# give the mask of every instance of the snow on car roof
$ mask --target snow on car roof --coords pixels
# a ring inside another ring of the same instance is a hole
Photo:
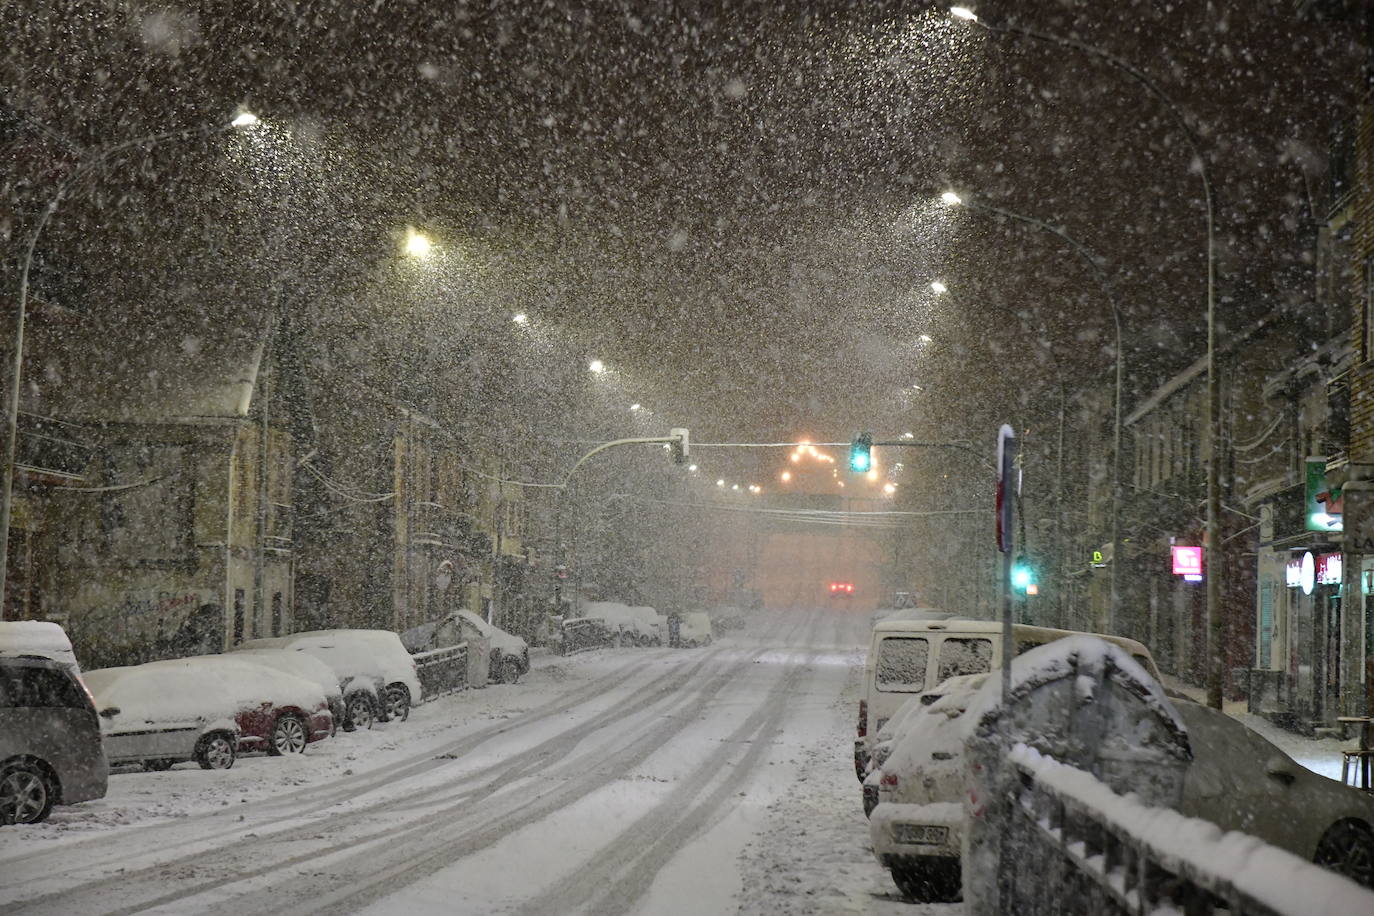
[[[255,664],[263,665],[282,672],[304,678],[318,685],[329,696],[341,694],[337,676],[328,665],[308,653],[276,648],[258,647],[238,650],[234,653],[235,657],[241,656]]]
[[[1090,699],[1095,683],[1108,679],[1125,687],[1158,713],[1163,721],[1170,723],[1177,735],[1187,735],[1186,725],[1168,700],[1160,683],[1122,647],[1097,636],[1082,634],[1074,634],[1038,646],[1013,659],[1010,695],[1013,701],[1054,680],[1076,674],[1076,689],[1084,700]],[[984,723],[997,713],[1001,706],[1000,672],[993,672],[979,694],[976,707],[969,710],[970,717]]]
[[[68,666],[79,672],[79,667],[67,634],[58,623],[47,621],[0,621],[0,655],[38,655],[52,659]]]

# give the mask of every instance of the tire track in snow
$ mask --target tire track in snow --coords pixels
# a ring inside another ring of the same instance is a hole
[[[724,815],[727,802],[736,797],[740,786],[755,775],[755,767],[773,744],[787,702],[799,680],[812,669],[804,660],[797,660],[772,688],[760,706],[722,742],[721,747],[695,768],[692,774],[613,842],[595,853],[596,866],[581,871],[573,881],[554,887],[515,910],[517,916],[557,916],[576,911],[608,916],[631,912],[652,885],[662,867],[692,839]],[[748,749],[736,759],[739,744],[748,744]],[[704,797],[700,797],[713,783],[717,785]],[[720,780],[720,773],[729,768],[729,775]]]
[[[318,813],[338,805],[340,801],[394,786],[398,781],[420,776],[449,763],[445,755],[460,757],[479,748],[482,744],[515,730],[555,717],[605,693],[608,687],[635,676],[657,659],[648,657],[587,682],[557,700],[463,736],[448,744],[382,766],[294,791],[264,798],[252,803],[254,808],[271,805],[273,816],[250,823],[236,820],[242,809],[215,809],[176,819],[139,825],[111,834],[101,832],[79,840],[4,858],[0,863],[7,871],[24,863],[58,855],[65,859],[73,858],[71,853],[89,850],[90,854],[82,859],[82,871],[101,863],[102,857],[116,863],[128,853],[112,848],[111,839],[133,843],[145,852],[159,852],[147,846],[163,833],[185,833],[188,824],[234,821],[221,829],[197,834],[195,840],[202,841],[241,834],[247,826],[259,829]],[[184,845],[184,839],[173,839],[162,849],[175,850]],[[671,670],[644,685],[650,686],[658,679],[675,675]],[[46,872],[49,877],[69,871],[61,869]]]
[[[249,873],[227,875],[212,862],[241,851],[249,854],[265,845],[318,838],[325,829],[333,831],[395,810],[394,799],[384,798],[363,807],[328,814],[325,820],[310,820],[267,835],[258,834],[262,827],[327,813],[329,809],[352,800],[345,787],[350,780],[338,780],[318,788],[328,799],[306,810],[280,814],[265,821],[238,822],[215,834],[195,836],[195,842],[232,836],[231,841],[209,849],[201,849],[130,870],[118,866],[133,856],[146,858],[144,849],[132,854],[128,846],[106,842],[107,861],[102,864],[113,871],[51,893],[7,904],[7,913],[54,906],[56,912],[99,912],[130,913],[199,894],[204,890],[307,862],[323,853],[318,849]],[[524,751],[514,768],[505,770],[502,780],[546,767],[550,754],[571,752],[589,733],[675,696],[699,669],[729,650],[720,647],[697,659],[687,668],[675,667],[649,682],[626,705],[617,705]],[[577,702],[565,702],[532,719],[521,717],[489,728],[442,748],[429,750],[403,771],[409,779],[455,762],[438,758],[447,753],[469,752],[489,740],[524,724],[556,715],[605,693],[605,681],[623,679],[622,671],[593,682],[601,687],[594,697],[581,690]],[[213,871],[217,877],[196,887],[126,907],[102,909],[99,898],[112,894],[115,884],[138,886],[145,881],[193,880]],[[443,808],[444,813],[467,804],[473,796],[489,795],[500,787],[488,781],[460,795],[456,804]],[[417,802],[422,795],[451,792],[452,784],[437,784],[407,798]],[[388,769],[372,788],[396,786],[398,775]],[[71,909],[72,903],[84,892],[94,895],[87,908]],[[375,836],[353,838],[324,853],[371,841]],[[32,883],[51,884],[54,871],[36,877]],[[276,799],[269,797],[254,805],[276,805]],[[184,840],[169,848],[174,851],[184,848]],[[93,863],[85,862],[80,870],[88,871]],[[169,850],[150,850],[152,856]],[[60,847],[65,854],[73,846]],[[380,835],[392,835],[389,828]]]

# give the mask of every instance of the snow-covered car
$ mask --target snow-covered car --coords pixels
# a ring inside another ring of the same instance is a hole
[[[55,622],[22,620],[24,621],[0,621],[0,657],[37,656],[52,659],[62,664],[75,675],[79,676],[81,672],[68,636],[63,628]]]
[[[89,672],[86,677],[101,719],[105,752],[111,764],[137,763],[149,770],[164,770],[181,761],[194,760],[205,769],[228,769],[241,751],[264,750],[273,755],[302,752],[308,744],[332,735],[333,721],[323,691],[313,682],[254,663],[221,656],[199,656]]]
[[[964,777],[963,748],[970,720],[963,715],[987,676],[960,676],[938,686],[931,693],[936,700],[909,713],[883,764],[872,767],[865,780],[866,799],[876,787],[878,799],[869,816],[870,837],[875,856],[890,872],[900,891],[911,900],[946,900],[956,895],[961,884],[960,863],[962,838]]]
[[[460,610],[441,621],[435,631],[434,642],[436,648],[467,642],[471,644],[479,640],[486,640],[489,652],[489,679],[495,683],[515,683],[518,678],[529,671],[530,666],[528,645],[523,638],[510,634],[487,622],[477,615],[467,610]]]
[[[898,740],[904,735],[909,721],[948,693],[963,693],[977,690],[986,678],[986,674],[956,676],[941,683],[933,689],[911,697],[899,709],[876,733],[872,750],[867,759],[867,765],[860,778],[864,779],[863,798],[865,814],[870,817],[879,800],[877,779],[869,780],[868,776],[876,769],[880,769],[889,757]]]
[[[584,617],[602,620],[612,632],[618,634],[621,643],[639,646],[662,645],[665,634],[656,611],[649,607],[636,607],[613,601],[583,602],[581,609]]]
[[[209,669],[179,670],[164,665],[119,667],[90,671],[84,676],[102,721],[101,728],[106,756],[111,764],[138,763],[151,770],[165,769],[177,762],[194,759],[202,768],[227,769],[235,762],[240,731],[236,718],[236,709],[220,677]]]
[[[342,691],[337,677],[329,666],[315,657],[303,652],[296,652],[285,649],[261,648],[240,649],[233,654],[233,658],[240,658],[284,673],[303,678],[316,684],[323,693],[336,727],[341,726],[345,718],[345,708]]]
[[[328,665],[338,679],[345,703],[345,729],[370,728],[373,721],[406,720],[411,706],[422,700],[422,691],[414,661],[396,633],[384,630],[334,629],[296,633],[288,636],[249,640],[241,644],[241,649],[278,648],[307,653]]]
[[[703,611],[686,612],[682,615],[678,631],[678,646],[692,647],[710,645],[713,640],[712,628],[709,614]]]
[[[1185,770],[1179,812],[1251,835],[1374,889],[1374,797],[1307,770],[1270,742],[1230,716],[1188,700],[1168,701],[1186,728],[1193,755]],[[870,817],[870,836],[876,856],[891,872],[895,882],[905,895],[914,900],[946,899],[957,891],[964,824],[963,798],[968,788],[963,757],[973,717],[965,713],[978,698],[983,678],[955,678],[940,687],[944,693],[921,712],[909,716],[887,759],[869,773],[864,787],[877,786],[879,800]]]
[[[46,818],[54,804],[73,804],[105,796],[108,766],[102,747],[100,725],[89,693],[75,675],[62,662],[40,657],[0,657],[0,825],[38,823]]]

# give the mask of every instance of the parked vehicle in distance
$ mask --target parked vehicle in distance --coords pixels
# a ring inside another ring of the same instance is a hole
[[[221,678],[207,666],[182,668],[158,664],[97,669],[84,675],[100,719],[105,752],[111,765],[130,763],[143,765],[147,770],[164,770],[181,761],[194,760],[204,769],[229,769],[235,762],[240,734],[235,705]]]
[[[435,632],[434,647],[439,648],[466,642],[470,644],[483,639],[487,641],[489,654],[489,679],[495,683],[516,683],[520,677],[529,671],[530,666],[528,645],[523,638],[510,634],[487,622],[471,611],[459,610],[440,622]]]
[[[0,656],[0,825],[37,823],[47,818],[54,804],[69,805],[103,797],[106,793],[108,765],[102,746],[100,724],[89,693],[67,664],[45,657]]]
[[[1001,626],[1000,622],[947,616],[933,608],[901,611],[876,622],[872,628],[858,713],[854,754],[856,773],[862,781],[873,742],[872,737],[909,697],[926,691],[954,676],[985,673],[997,669],[1001,662]],[[1073,631],[1015,624],[1016,656],[1045,643],[1081,634]],[[1127,651],[1156,681],[1160,676],[1148,649],[1136,640],[1104,635],[1098,637]]]
[[[303,652],[295,652],[285,649],[255,648],[236,651],[231,657],[236,658],[242,655],[245,660],[291,675],[304,678],[316,684],[324,694],[335,727],[341,726],[345,718],[345,705],[338,679],[330,667],[315,657]]]
[[[695,611],[682,614],[678,634],[678,646],[691,647],[710,645],[713,640],[712,628],[709,614],[703,611]]]
[[[278,648],[307,653],[328,665],[338,678],[345,703],[345,728],[370,728],[374,720],[407,720],[411,706],[421,701],[422,691],[414,661],[396,633],[384,630],[335,629],[303,632],[285,636],[245,641],[236,649]]]
[[[0,657],[9,657],[25,655],[45,657],[60,662],[78,677],[81,673],[71,643],[64,629],[56,622],[23,620],[19,621],[0,621]]]
[[[654,609],[646,607],[634,607],[615,601],[592,601],[582,603],[580,609],[585,617],[603,621],[611,632],[618,635],[621,645],[647,646],[664,644],[665,630],[660,626],[659,617]]]

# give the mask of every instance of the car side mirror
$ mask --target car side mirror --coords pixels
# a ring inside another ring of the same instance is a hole
[[[1265,767],[1266,775],[1283,785],[1290,785],[1296,780],[1296,775],[1293,769],[1292,763],[1285,758],[1275,755],[1268,760]]]
[[[107,719],[111,719],[120,714],[121,710],[117,707],[107,707],[99,712],[99,716]]]

